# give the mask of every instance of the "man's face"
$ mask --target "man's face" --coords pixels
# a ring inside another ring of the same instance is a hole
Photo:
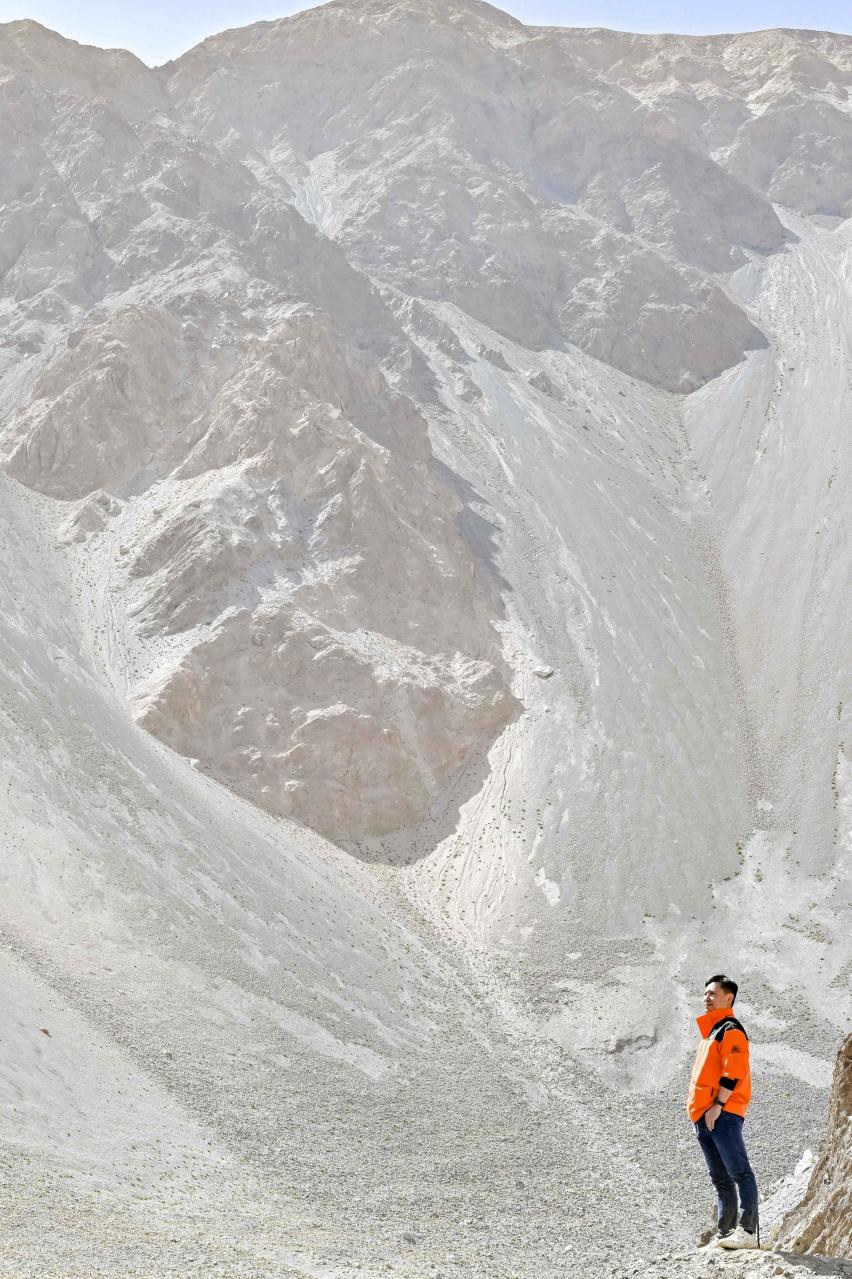
[[[714,1009],[721,1009],[731,1007],[733,997],[731,993],[726,991],[717,983],[710,983],[705,987],[704,996],[704,1000],[705,1012]]]

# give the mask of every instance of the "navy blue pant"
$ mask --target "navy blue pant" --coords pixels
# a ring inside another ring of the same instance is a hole
[[[720,1234],[728,1234],[737,1224],[738,1207],[737,1192],[739,1192],[740,1223],[745,1230],[755,1233],[758,1215],[758,1190],[756,1180],[749,1162],[743,1138],[743,1117],[724,1110],[716,1120],[712,1132],[707,1129],[704,1115],[693,1125],[709,1170],[710,1176],[717,1193],[718,1229]]]

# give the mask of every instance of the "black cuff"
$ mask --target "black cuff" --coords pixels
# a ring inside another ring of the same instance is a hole
[[[719,1086],[733,1091],[738,1081],[736,1079],[732,1079],[728,1077],[722,1077],[719,1081]]]

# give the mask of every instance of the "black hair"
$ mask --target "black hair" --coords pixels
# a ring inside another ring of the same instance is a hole
[[[716,983],[725,991],[733,995],[732,1004],[735,1001],[738,990],[738,985],[734,980],[729,978],[722,973],[709,977],[705,983],[705,990],[708,985]]]

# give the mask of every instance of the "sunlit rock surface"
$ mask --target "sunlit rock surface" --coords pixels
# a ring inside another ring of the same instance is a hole
[[[784,1221],[780,1234],[779,1243],[798,1252],[828,1255],[852,1260],[852,1102],[852,1034],[845,1039],[837,1056],[833,1074],[827,1130],[820,1156],[812,1171],[806,1194],[802,1201]]]

